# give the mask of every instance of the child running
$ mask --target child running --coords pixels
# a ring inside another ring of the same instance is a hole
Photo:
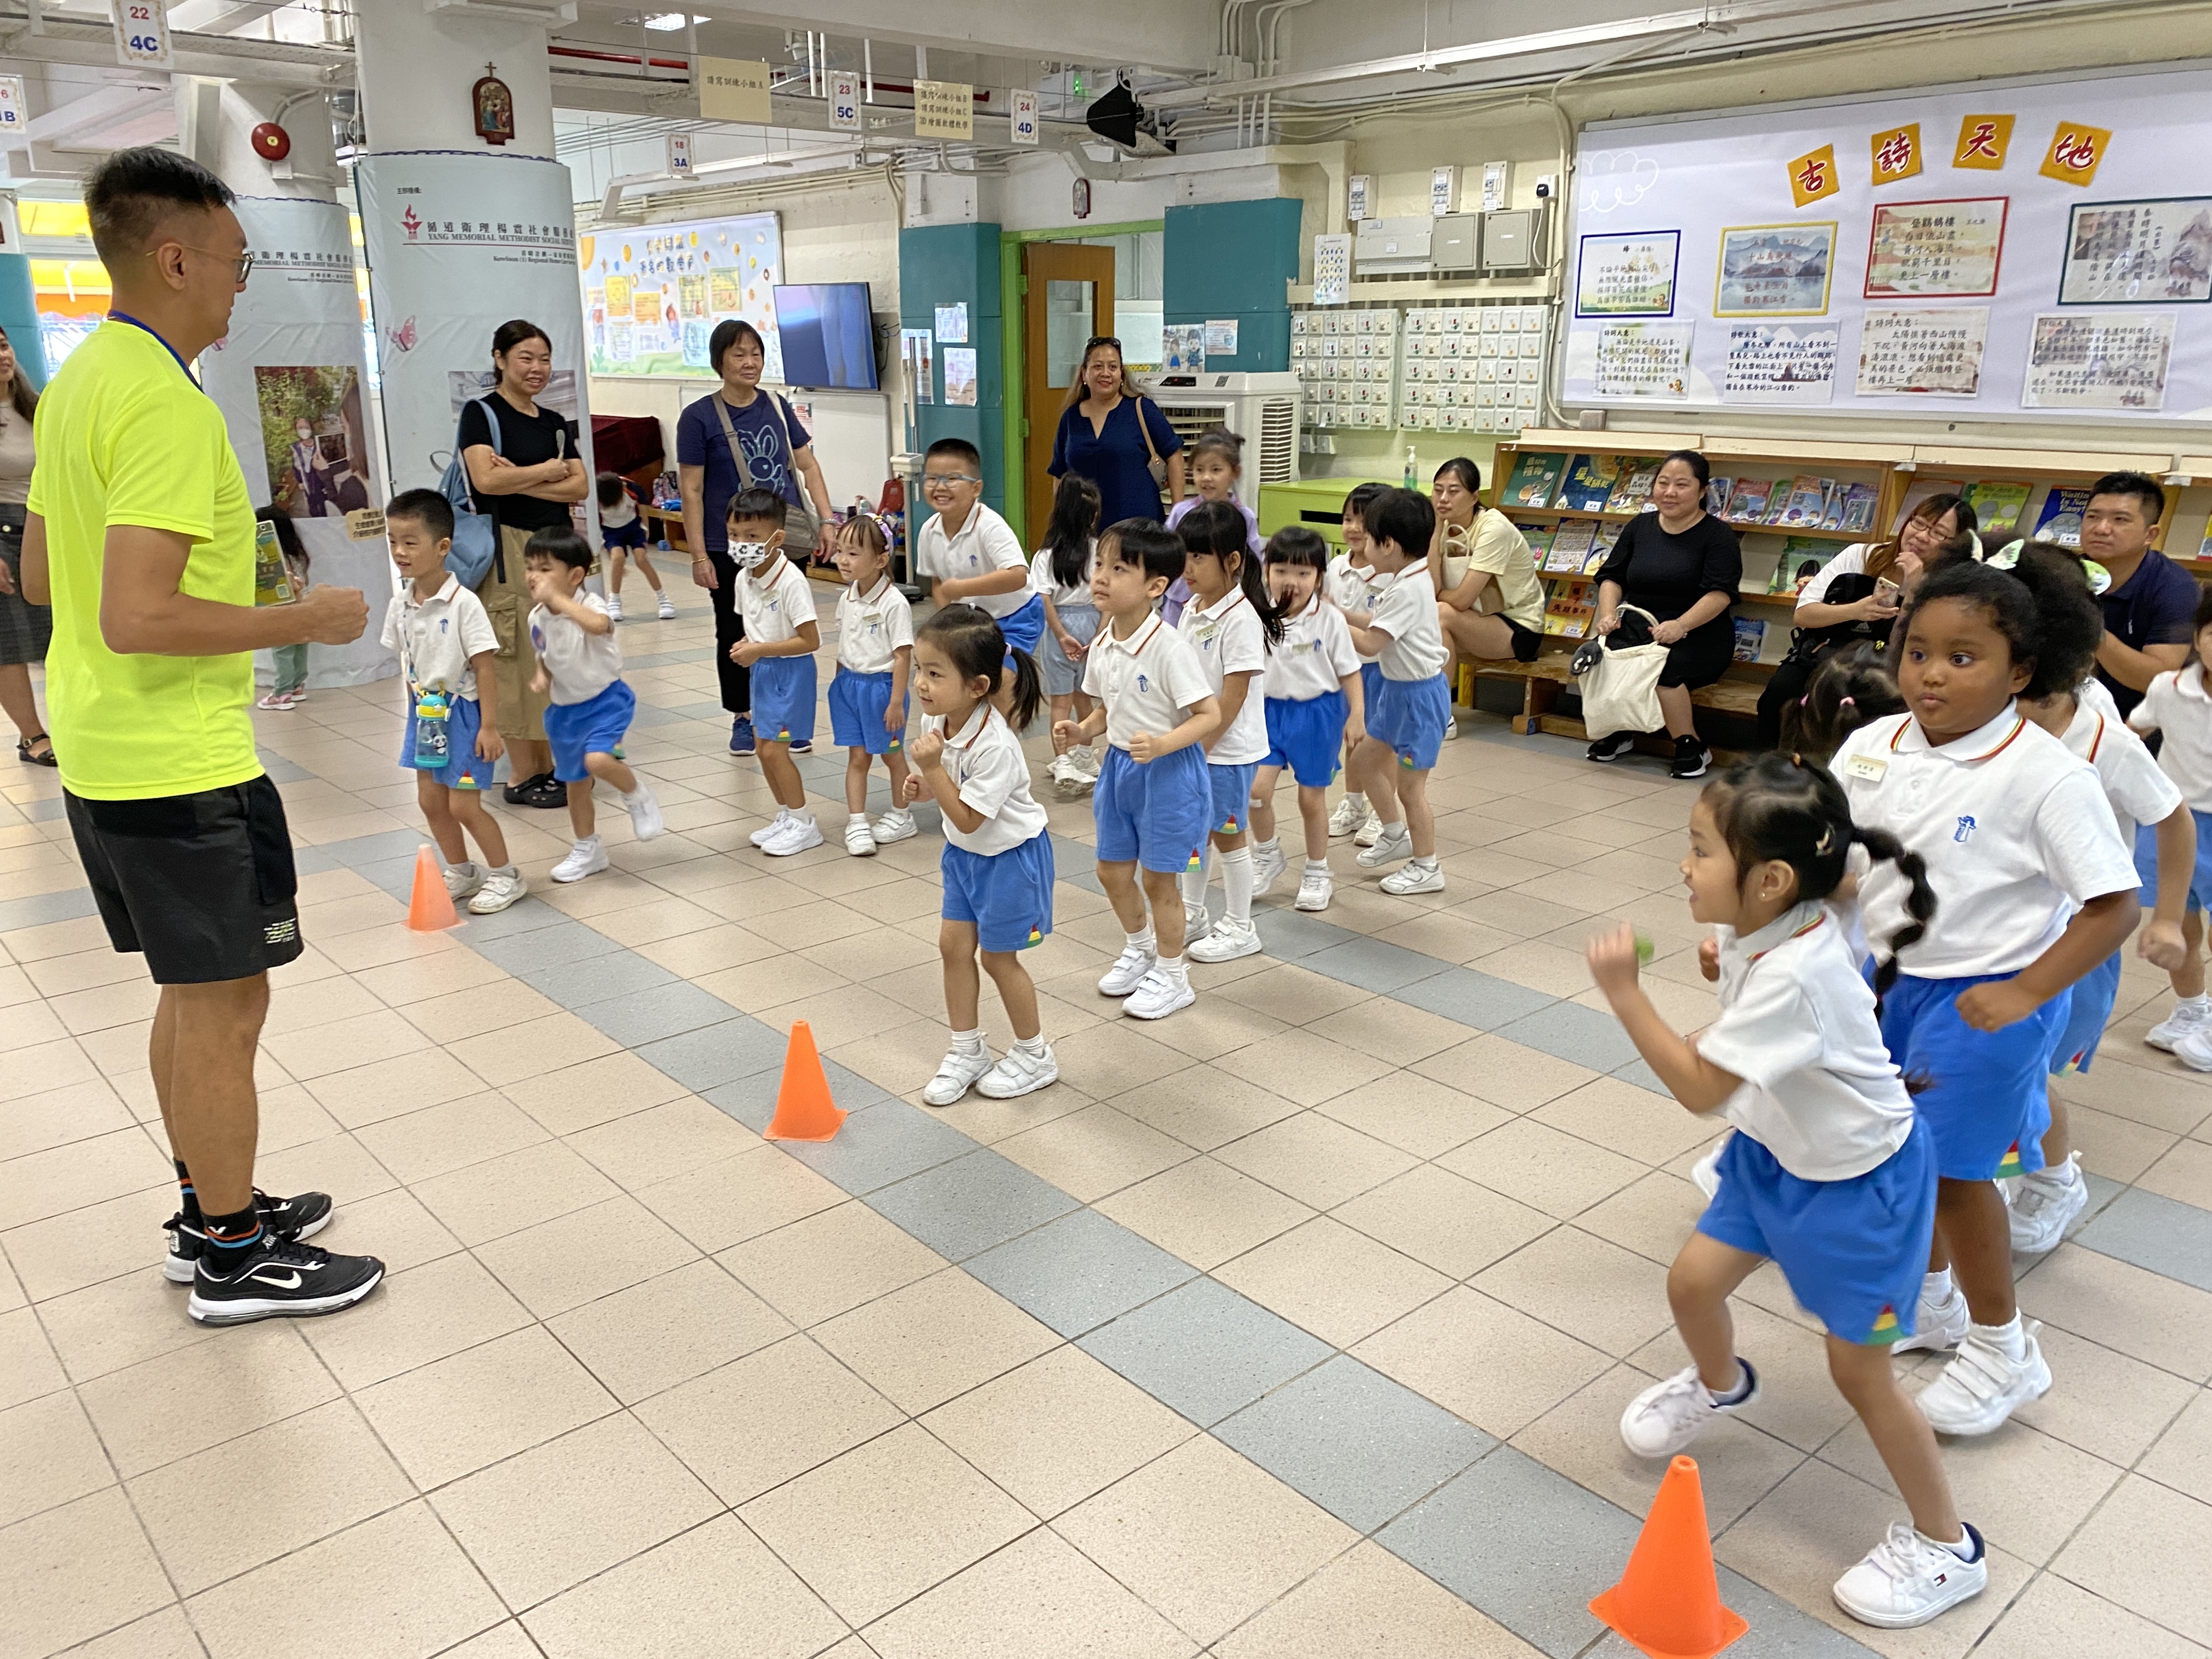
[[[1996,1179],[2039,1170],[2048,1117],[2046,1063],[2065,1024],[2072,986],[2118,949],[2136,924],[2137,878],[2094,769],[2027,719],[2014,699],[2046,697],[2060,684],[2031,588],[2014,574],[1966,561],[1928,574],[1905,610],[1898,682],[1910,712],[1860,727],[1838,748],[1834,766],[1858,825],[1887,833],[1923,858],[1944,910],[1925,938],[1911,946],[1881,1013],[1883,1039],[1905,1075],[1929,1079],[1917,1109],[1933,1133],[1939,1182],[1935,1249],[1906,1348],[1959,1348],[1941,1376],[1918,1396],[1919,1410],[1941,1433],[1986,1435],[2051,1387],[2051,1371],[2014,1299],[2008,1212]],[[1890,937],[1905,923],[1910,883],[1878,866],[1860,890],[1868,933]],[[2021,563],[2050,556],[2030,549]]]
[[[1714,1420],[1748,1407],[1760,1397],[1758,1373],[1735,1352],[1728,1297],[1766,1260],[1777,1262],[1797,1301],[1823,1322],[1831,1376],[1866,1428],[1911,1515],[1833,1585],[1833,1599],[1851,1617],[1883,1629],[1919,1626],[1984,1589],[1989,1571],[1980,1534],[1959,1519],[1931,1429],[1898,1384],[1891,1346],[1907,1333],[1936,1212],[1936,1137],[1916,1112],[1877,1023],[1877,993],[1896,977],[1895,951],[1914,942],[1936,908],[1920,861],[1882,833],[1855,830],[1842,789],[1826,772],[1788,757],[1769,754],[1706,786],[1693,809],[1683,871],[1692,919],[1715,929],[1699,957],[1707,978],[1719,981],[1720,1018],[1692,1040],[1673,1032],[1640,987],[1635,931],[1624,926],[1587,947],[1591,974],[1644,1059],[1686,1109],[1731,1123],[1719,1189],[1668,1273],[1668,1299],[1692,1364],[1635,1396],[1620,1419],[1622,1439],[1637,1455],[1667,1458],[1686,1449]],[[1870,990],[1842,925],[1823,902],[1839,890],[1855,842],[1895,866],[1907,915]]]
[[[1202,506],[1220,503],[1234,508],[1244,522],[1244,550],[1256,560],[1264,548],[1253,509],[1238,500],[1236,489],[1241,477],[1243,438],[1220,427],[1202,432],[1188,447],[1188,461],[1194,495],[1173,505],[1165,521],[1169,530],[1179,529],[1185,518]],[[1188,577],[1180,577],[1170,587],[1162,608],[1163,619],[1171,627],[1177,627],[1191,597]]]
[[[1248,830],[1255,769],[1269,749],[1261,683],[1270,652],[1280,644],[1284,626],[1259,560],[1246,550],[1246,524],[1229,503],[1206,503],[1183,517],[1179,532],[1188,556],[1185,574],[1193,596],[1176,628],[1197,656],[1219,703],[1222,722],[1205,744],[1212,799],[1210,848],[1206,860],[1182,878],[1189,957],[1198,963],[1221,963],[1258,953],[1262,947],[1251,918],[1255,867]],[[1222,866],[1227,902],[1223,921],[1209,930],[1205,897],[1215,854]]]
[[[836,603],[837,666],[827,694],[835,742],[848,751],[845,785],[848,816],[844,833],[845,849],[854,856],[873,856],[878,846],[911,838],[918,830],[906,802],[907,763],[903,751],[915,634],[908,602],[890,577],[888,543],[874,517],[860,514],[839,526],[833,558],[847,585]],[[891,808],[872,825],[866,812],[870,769],[875,756],[884,757],[890,786]]]
[[[1374,568],[1364,519],[1366,510],[1388,486],[1367,482],[1349,491],[1340,511],[1345,550],[1330,560],[1325,591],[1331,603],[1348,616],[1370,613],[1376,599],[1392,580]],[[1360,734],[1346,730],[1342,767],[1348,790],[1329,818],[1330,837],[1355,836],[1355,847],[1370,847],[1381,832],[1382,820],[1367,800],[1352,766],[1352,756]],[[1381,690],[1382,674],[1377,657],[1360,652],[1358,658],[1366,711],[1372,712]]]
[[[757,750],[763,773],[780,810],[772,821],[748,838],[770,857],[791,856],[823,844],[820,827],[806,807],[804,785],[791,756],[794,744],[811,742],[816,715],[816,653],[820,643],[817,615],[808,579],[782,551],[787,504],[780,494],[763,488],[747,488],[732,498],[729,511],[729,555],[738,572],[738,599],[744,636],[730,648],[730,659],[750,671]]]
[[[647,556],[647,530],[628,483],[617,473],[605,471],[597,474],[595,487],[606,565],[607,606],[609,615],[617,622],[624,619],[621,597],[626,557],[634,561],[655,595],[659,621],[674,620],[677,611]]]
[[[1043,598],[1046,627],[1036,655],[1053,721],[1081,720],[1091,713],[1091,698],[1080,688],[1086,654],[1099,627],[1099,613],[1090,592],[1101,497],[1093,482],[1071,471],[1059,479],[1043,544],[1031,563],[1030,586]],[[1077,796],[1095,786],[1099,769],[1097,751],[1087,744],[1053,758],[1048,772],[1062,795]]]
[[[1045,810],[1031,797],[1028,762],[1012,726],[992,702],[1003,678],[1011,678],[1014,724],[1027,726],[1042,698],[1034,661],[1024,651],[1010,650],[996,622],[979,607],[956,603],[940,610],[921,628],[914,646],[915,697],[925,715],[912,751],[916,774],[906,777],[901,793],[906,803],[931,796],[940,808],[947,842],[939,859],[943,892],[940,948],[952,1048],[923,1091],[924,1103],[942,1108],[957,1103],[971,1086],[988,1098],[1012,1098],[1042,1089],[1058,1080],[1056,1060],[1042,1036],[1036,986],[1018,955],[1052,933],[1054,866]],[[994,1062],[980,1029],[980,966],[998,988],[1017,1041]]]
[[[1188,562],[1182,538],[1152,520],[1126,520],[1109,528],[1100,539],[1091,589],[1103,623],[1088,657],[1084,688],[1102,704],[1083,720],[1056,723],[1052,737],[1060,754],[1104,732],[1109,744],[1093,796],[1098,878],[1125,932],[1125,948],[1098,983],[1101,994],[1124,999],[1121,1012],[1139,1019],[1163,1018],[1195,1001],[1184,956],[1184,924],[1178,878],[1191,867],[1201,868],[1212,799],[1201,742],[1222,726],[1220,704],[1196,655],[1153,609]]]
[[[1395,579],[1374,603],[1372,613],[1348,617],[1353,645],[1377,655],[1382,683],[1366,714],[1366,735],[1354,753],[1352,778],[1375,802],[1382,824],[1376,841],[1356,858],[1363,870],[1410,860],[1380,882],[1382,891],[1403,896],[1442,892],[1446,884],[1435,847],[1435,816],[1427,799],[1427,783],[1452,720],[1450,698],[1443,671],[1451,653],[1443,639],[1427,561],[1435,527],[1434,507],[1426,497],[1402,489],[1386,489],[1366,508],[1365,521],[1375,568]]]
[[[2206,996],[2203,913],[2212,903],[2212,591],[2208,591],[2195,611],[2194,653],[2187,665],[2154,676],[2142,700],[2128,717],[2136,731],[2163,732],[2157,764],[2184,795],[2196,830],[2196,859],[2184,916],[2182,961],[2170,971],[2176,1002],[2171,1012],[2148,1032],[2144,1040],[2151,1047],[2173,1054],[2195,1071],[2212,1071],[2212,999]],[[2151,860],[2139,835],[2135,854],[2148,894]],[[2163,865],[2163,845],[2157,849],[2157,863]]]
[[[574,839],[570,853],[550,872],[555,883],[574,883],[607,868],[610,861],[595,829],[594,780],[605,780],[617,790],[639,842],[654,839],[665,830],[659,805],[647,786],[615,754],[636,708],[635,695],[621,677],[621,650],[603,600],[583,589],[593,558],[590,545],[573,532],[550,529],[534,532],[525,546],[528,591],[534,603],[526,624],[538,665],[531,690],[550,697],[544,721],[558,781],[567,786],[567,804]]]
[[[1268,657],[1264,684],[1264,712],[1269,748],[1255,775],[1251,803],[1255,895],[1264,895],[1287,868],[1277,832],[1274,793],[1285,767],[1293,772],[1306,851],[1295,908],[1305,911],[1326,910],[1334,891],[1328,857],[1329,830],[1326,791],[1336,775],[1339,750],[1364,734],[1364,689],[1359,664],[1343,613],[1322,591],[1328,567],[1328,544],[1318,532],[1304,526],[1286,526],[1270,538],[1264,557],[1271,590],[1285,619],[1284,638]]]

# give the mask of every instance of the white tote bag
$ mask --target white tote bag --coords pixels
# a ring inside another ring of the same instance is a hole
[[[1623,731],[1639,734],[1659,730],[1665,723],[1656,690],[1670,649],[1667,645],[1656,643],[1604,650],[1595,665],[1577,682],[1587,737],[1594,741]],[[1656,626],[1656,619],[1638,607],[1622,605],[1621,615],[1632,611]]]

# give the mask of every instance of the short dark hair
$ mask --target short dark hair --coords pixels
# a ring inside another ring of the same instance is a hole
[[[1147,577],[1161,577],[1171,583],[1184,574],[1188,556],[1181,535],[1152,519],[1131,518],[1116,522],[1101,533],[1098,556],[1103,561],[1114,556],[1121,562],[1141,564]]]
[[[550,354],[553,347],[550,337],[542,327],[526,319],[516,318],[501,325],[493,336],[492,350],[495,356],[503,356],[522,343],[532,338],[544,342]]]
[[[2145,520],[2154,525],[2162,516],[2166,500],[2164,489],[2157,481],[2140,471],[2123,471],[2105,475],[2090,486],[2088,494],[2091,500],[2099,495],[2108,495],[2136,497],[2143,504]]]
[[[1262,556],[1265,563],[1309,567],[1325,573],[1328,568],[1331,549],[1326,539],[1309,525],[1285,525],[1273,532],[1265,545]]]
[[[1355,486],[1346,496],[1341,514],[1359,516],[1364,526],[1367,511],[1375,501],[1389,486],[1373,482],[1366,482]]]
[[[931,459],[941,457],[957,459],[971,469],[980,477],[981,470],[981,458],[977,448],[964,439],[949,437],[939,439],[930,444],[925,454],[925,465]]]
[[[208,212],[233,204],[235,193],[211,172],[184,155],[152,146],[138,146],[114,151],[85,174],[82,190],[94,246],[102,262],[114,271],[125,260],[143,252],[163,217],[176,209]]]
[[[1654,471],[1663,470],[1666,465],[1676,461],[1683,463],[1694,476],[1702,489],[1711,483],[1711,465],[1703,454],[1692,449],[1680,449],[1668,453],[1661,458]]]
[[[598,503],[602,507],[611,507],[619,505],[628,491],[627,484],[622,475],[612,471],[602,471],[596,475],[595,486]]]
[[[1470,458],[1462,456],[1448,459],[1437,469],[1432,477],[1439,478],[1448,472],[1455,474],[1462,484],[1470,494],[1479,495],[1481,489],[1481,477],[1479,465]]]
[[[780,529],[787,524],[790,503],[777,492],[756,485],[740,490],[731,499],[726,517],[728,522],[767,522]]]
[[[2212,587],[2202,587],[2192,627],[2196,632],[2201,632],[2208,626],[2212,626]]]
[[[532,532],[526,544],[525,556],[546,556],[573,568],[588,572],[594,558],[589,544],[572,530],[547,528]]]
[[[439,539],[451,539],[455,531],[455,514],[451,501],[439,491],[426,488],[415,488],[402,492],[392,499],[384,512],[387,523],[393,518],[410,518],[419,521]]]
[[[1371,542],[1392,542],[1410,559],[1425,558],[1434,536],[1436,520],[1434,505],[1425,495],[1404,489],[1385,488],[1367,507],[1362,519]]]
[[[716,325],[710,335],[708,343],[709,366],[718,376],[720,373],[723,360],[728,350],[742,338],[749,337],[765,358],[765,343],[758,330],[751,324],[740,319],[727,319]]]

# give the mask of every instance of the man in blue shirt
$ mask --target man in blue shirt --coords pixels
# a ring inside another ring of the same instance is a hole
[[[2102,597],[2106,630],[2098,652],[2097,673],[2124,715],[2133,710],[2156,674],[2184,665],[2191,647],[2199,588],[2195,578],[2148,544],[2165,508],[2165,493],[2159,483],[2139,471],[2109,474],[2094,483],[2083,520],[2081,551],[2109,570],[2112,584]]]

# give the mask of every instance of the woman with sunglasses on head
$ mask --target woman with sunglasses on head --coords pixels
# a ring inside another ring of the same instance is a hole
[[[1183,444],[1158,406],[1141,394],[1124,368],[1120,341],[1110,337],[1097,337],[1087,342],[1080,369],[1066,395],[1048,469],[1054,479],[1071,472],[1090,479],[1100,493],[1102,526],[1130,519],[1158,520],[1163,517],[1162,482],[1170,503],[1180,502],[1184,492]],[[1164,479],[1156,479],[1151,468],[1156,459],[1164,465]]]

